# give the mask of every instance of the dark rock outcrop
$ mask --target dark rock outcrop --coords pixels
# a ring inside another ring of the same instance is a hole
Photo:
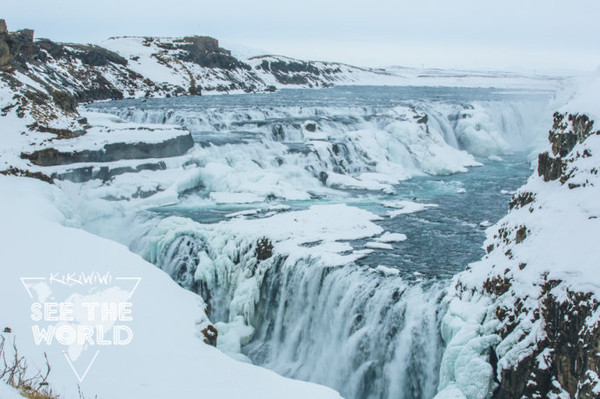
[[[326,82],[329,76],[342,72],[338,65],[324,68],[318,68],[314,63],[296,60],[291,60],[273,59],[266,57],[256,68],[272,74],[279,83],[289,85],[307,85],[310,87],[316,87],[321,86],[326,87],[330,85]],[[322,79],[314,79],[319,76]],[[259,59],[264,57],[256,57]]]
[[[259,261],[265,260],[269,258],[273,255],[273,245],[269,239],[264,237],[258,240],[255,252],[257,260]]]
[[[211,324],[209,324],[206,328],[202,330],[202,333],[204,337],[204,343],[216,347],[217,345],[218,334],[218,330]]]
[[[587,115],[571,114],[566,114],[555,112],[554,117],[553,129],[549,132],[548,138],[551,144],[552,156],[547,152],[541,153],[538,158],[538,175],[543,177],[546,182],[560,179],[561,183],[565,183],[568,177],[565,173],[566,167],[566,162],[564,158],[569,154],[578,143],[582,143],[586,138],[593,134],[600,134],[600,131],[593,131],[594,121],[590,120]]]
[[[111,180],[113,177],[127,173],[137,173],[146,170],[154,171],[166,169],[166,164],[162,161],[154,163],[145,163],[134,167],[126,166],[111,168],[105,166],[99,167],[89,166],[73,169],[66,172],[53,174],[52,177],[59,180],[66,180],[78,183],[85,182],[91,180],[98,179],[104,182]]]
[[[590,294],[567,291],[566,298],[559,298],[551,291],[561,282],[549,280],[543,287],[542,294],[539,299],[541,310],[538,317],[544,320],[544,339],[538,343],[532,352],[520,361],[516,367],[501,370],[499,377],[499,386],[492,398],[497,399],[548,397],[552,394],[561,394],[560,387],[572,397],[589,398],[597,397],[593,392],[594,385],[588,375],[590,370],[598,374],[600,373],[600,358],[597,354],[600,343],[600,328],[589,325],[588,321],[598,309],[599,304]],[[517,311],[511,310],[504,316],[518,319],[518,306]]]
[[[8,39],[8,31],[5,20],[0,19],[0,70],[11,65],[12,57],[7,39]]]
[[[227,69],[227,70],[240,69],[251,70],[250,66],[240,61],[231,55],[230,51],[220,48],[217,40],[213,38],[204,36],[194,36],[190,37],[185,37],[181,40],[175,41],[171,49],[181,51],[177,53],[177,57],[182,61],[186,61],[195,63],[203,67]]]
[[[133,143],[113,143],[105,145],[102,149],[96,150],[86,150],[71,152],[62,152],[53,148],[49,148],[31,153],[26,153],[20,154],[22,158],[30,160],[34,164],[40,166],[50,166],[61,165],[85,162],[111,162],[120,160],[135,159],[162,158],[177,156],[185,154],[194,144],[191,134],[186,134],[157,143],[147,143],[143,142]]]
[[[53,184],[53,179],[47,175],[41,172],[32,172],[28,170],[24,170],[16,168],[10,168],[5,170],[0,170],[0,174],[7,176],[16,176],[33,178],[49,183]]]

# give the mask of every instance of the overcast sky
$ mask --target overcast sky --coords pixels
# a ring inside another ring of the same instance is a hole
[[[37,36],[62,41],[97,43],[111,36],[132,35],[163,36],[202,35],[295,57],[339,61],[364,66],[402,65],[407,66],[548,70],[572,69],[588,71],[596,69],[600,63],[600,0],[394,0],[306,0],[296,1],[274,0],[199,0],[195,1],[177,0],[146,1],[132,0],[2,0],[0,19],[5,17],[10,30],[34,28]]]

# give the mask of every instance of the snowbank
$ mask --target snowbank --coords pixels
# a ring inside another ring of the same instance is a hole
[[[42,367],[43,352],[47,352],[52,368],[50,381],[55,390],[69,397],[76,397],[78,381],[62,353],[63,345],[37,346],[33,343],[30,298],[20,278],[46,276],[52,273],[110,273],[116,276],[142,278],[131,299],[133,306],[133,319],[129,324],[134,334],[130,345],[102,347],[81,386],[86,395],[116,398],[146,397],[157,398],[200,395],[210,397],[250,397],[273,398],[290,397],[305,398],[310,397],[335,398],[339,397],[335,392],[317,385],[289,380],[278,376],[272,372],[232,360],[213,347],[203,343],[201,331],[209,322],[204,312],[204,304],[200,297],[177,286],[168,275],[130,252],[123,246],[79,230],[64,226],[69,222],[67,209],[58,210],[55,204],[66,206],[59,191],[52,186],[29,179],[0,177],[0,190],[3,200],[0,217],[4,221],[0,227],[0,251],[2,255],[3,277],[0,281],[0,302],[6,304],[0,308],[0,323],[13,329],[9,336],[15,336],[21,354],[25,355],[32,367]]]

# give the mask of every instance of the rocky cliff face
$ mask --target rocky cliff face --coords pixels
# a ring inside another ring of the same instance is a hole
[[[71,137],[83,128],[76,123],[76,108],[79,103],[100,100],[138,97],[163,97],[200,94],[210,92],[264,92],[291,85],[298,87],[323,87],[339,82],[347,82],[353,79],[352,74],[370,74],[377,77],[379,72],[332,63],[305,62],[283,57],[260,57],[245,61],[236,58],[227,50],[220,47],[217,39],[201,36],[177,38],[129,37],[112,38],[104,42],[103,46],[57,43],[47,39],[35,39],[33,30],[9,32],[5,20],[0,20],[0,80],[13,94],[12,102],[3,105],[1,111],[3,115],[13,111],[21,117],[27,114],[32,116],[31,131],[56,132],[59,137]],[[68,118],[71,122],[64,125]]]
[[[467,398],[595,398],[600,396],[600,277],[598,273],[600,218],[600,181],[597,176],[600,165],[600,130],[594,129],[594,121],[585,115],[557,111],[549,137],[550,150],[539,155],[538,171],[513,197],[508,215],[488,231],[487,256],[456,278],[454,296],[444,323],[444,333],[448,348],[442,368],[447,373],[441,384],[442,392],[457,389]],[[478,389],[465,382],[458,365],[467,358],[480,372]]]
[[[35,39],[32,29],[9,33],[4,20],[0,20],[0,71],[15,71],[28,77],[48,91],[60,91],[67,92],[80,102],[131,97],[199,95],[203,92],[251,92],[272,91],[279,87],[290,85],[306,87],[321,87],[348,80],[348,73],[365,72],[377,76],[379,72],[333,63],[305,62],[284,57],[259,57],[253,60],[240,60],[231,55],[230,51],[220,47],[216,39],[203,36],[176,38],[130,37],[111,38],[101,44],[104,46],[57,43],[47,39]]]

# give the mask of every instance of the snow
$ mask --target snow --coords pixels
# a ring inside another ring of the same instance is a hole
[[[5,399],[23,399],[23,396],[18,393],[18,391],[2,382],[0,382],[0,398]]]
[[[365,248],[374,249],[388,250],[392,250],[393,248],[394,247],[390,244],[381,242],[369,242],[365,244]]]
[[[378,271],[382,272],[383,274],[387,276],[394,275],[399,275],[400,273],[400,271],[396,269],[391,268],[386,266],[380,265],[378,265],[375,269]]]
[[[594,73],[580,79],[578,83],[572,87],[568,87],[559,94],[557,101],[563,101],[565,104],[561,107],[559,111],[573,113],[586,114],[592,119],[596,121],[600,121],[600,109],[598,105],[600,102],[600,66]]]
[[[432,207],[437,207],[437,204],[431,204],[419,203],[411,201],[405,200],[400,200],[396,201],[386,201],[381,204],[384,206],[390,208],[398,208],[392,211],[388,211],[387,214],[390,218],[394,218],[400,215],[413,213],[420,212]]]
[[[358,122],[335,137],[337,126],[332,123],[316,133],[292,133],[285,138],[305,144],[313,151],[306,157],[290,153],[286,145],[260,136],[257,143],[196,148],[184,157],[165,161],[168,170],[119,175],[106,184],[96,181],[83,184],[59,183],[60,189],[20,179],[0,177],[3,205],[0,230],[0,250],[8,264],[19,265],[6,272],[0,284],[0,299],[7,303],[25,292],[16,282],[20,276],[46,272],[50,263],[61,271],[103,272],[142,277],[142,282],[132,299],[135,306],[133,326],[136,337],[130,346],[101,352],[85,382],[85,392],[106,397],[161,397],[201,395],[220,397],[339,397],[333,391],[310,384],[287,380],[265,370],[232,360],[203,342],[199,331],[209,323],[202,299],[178,287],[168,276],[120,245],[73,228],[79,225],[76,215],[91,214],[99,220],[120,212],[140,211],[157,205],[180,204],[180,193],[204,185],[210,197],[189,200],[224,205],[262,203],[267,198],[309,200],[339,188],[392,192],[399,181],[423,174],[442,175],[466,171],[468,167],[480,165],[472,155],[495,157],[521,144],[513,126],[502,130],[506,117],[495,105],[476,103],[460,114],[451,106],[424,106],[432,123],[426,126],[415,121],[417,112],[411,107],[399,106],[389,111],[390,121],[369,125],[363,111],[349,113],[361,115]],[[274,258],[258,261],[255,252],[256,241],[266,236],[274,245],[274,254],[285,257],[284,272],[300,266],[310,269],[331,268],[338,270],[376,249],[393,249],[391,243],[407,240],[404,234],[388,233],[374,223],[378,215],[347,205],[319,205],[293,212],[287,204],[272,207],[271,212],[287,211],[257,219],[243,218],[263,212],[257,209],[229,213],[230,220],[207,226],[185,218],[169,217],[154,226],[154,219],[140,228],[149,229],[149,243],[144,255],[170,273],[173,266],[160,261],[173,255],[173,243],[187,234],[201,242],[194,278],[228,291],[230,318],[219,322],[219,349],[236,359],[247,362],[240,349],[255,333],[249,322],[255,314],[262,281]],[[19,158],[20,151],[54,147],[64,151],[99,149],[110,142],[159,142],[188,133],[185,129],[164,125],[148,125],[141,131],[137,123],[89,112],[83,113],[93,126],[84,137],[48,142],[52,135],[20,133],[32,119],[18,120],[13,113],[3,118],[3,126],[15,133],[3,140],[0,162],[39,170]],[[493,326],[486,326],[481,335],[470,333],[482,323],[486,307],[484,298],[469,312],[454,309],[444,321],[445,338],[451,341],[443,363],[442,392],[453,397],[477,397],[489,389],[490,379],[484,349],[497,338],[488,333]],[[339,65],[343,73],[330,79],[337,84],[360,84],[459,85],[556,87],[560,82],[543,77],[490,74],[472,77],[469,84],[455,71],[429,71],[428,76],[419,76],[424,71],[395,68],[383,72],[336,64],[316,63],[318,67]],[[207,89],[232,80],[219,72],[176,63],[169,68],[158,60],[159,44],[168,44],[174,39],[160,38],[145,47],[142,38],[120,38],[107,41],[105,45],[129,59],[131,68],[156,82],[188,87],[191,74]],[[75,394],[76,381],[58,348],[49,348],[55,383],[69,397]],[[225,110],[207,109],[203,115],[210,121],[236,122],[243,118],[267,119],[282,111],[276,107],[265,110],[243,110],[233,116]],[[30,332],[29,309],[18,305],[0,310],[0,315],[21,338]],[[334,172],[330,143],[339,141],[347,146],[354,169],[345,174]],[[438,205],[403,201],[387,203],[390,217],[420,211]],[[308,107],[284,111],[291,117],[306,115],[343,115],[345,110]],[[500,350],[516,359],[529,348],[509,342]],[[22,338],[18,339],[30,359],[40,359],[41,349]],[[419,312],[423,294],[416,288],[410,311]],[[13,93],[2,85],[0,99],[2,107],[10,103]],[[326,188],[309,170],[327,170]],[[382,264],[374,269],[391,277],[399,272]],[[263,82],[281,87],[270,74],[258,73]],[[248,61],[254,66],[265,60],[278,61],[285,57],[263,57]],[[355,249],[349,241],[371,239],[363,249]],[[464,115],[453,128],[447,115]],[[157,191],[147,199],[134,197],[137,193]],[[135,161],[118,161],[109,166],[135,165]],[[82,199],[69,205],[63,196]],[[153,115],[157,121],[165,120],[165,115]],[[35,82],[23,76],[22,80],[33,86]],[[113,206],[106,199],[121,199]],[[584,206],[595,212],[593,202]],[[282,165],[273,162],[279,158],[286,160]],[[116,375],[128,376],[122,380],[110,377]],[[243,72],[235,77],[249,79]],[[61,167],[43,170],[59,171]]]
[[[117,276],[140,277],[141,281],[131,298],[133,305],[133,320],[130,325],[134,333],[133,341],[125,347],[103,347],[81,386],[85,394],[112,398],[189,396],[199,394],[215,397],[248,398],[312,397],[335,398],[339,396],[331,390],[313,384],[289,380],[278,376],[274,373],[245,363],[238,363],[202,341],[200,330],[208,323],[200,297],[177,286],[170,277],[121,245],[65,225],[71,216],[56,209],[55,202],[65,205],[63,195],[57,188],[35,180],[0,176],[0,190],[3,200],[0,216],[3,222],[0,228],[0,249],[5,264],[14,266],[4,269],[0,285],[0,302],[14,305],[0,307],[0,318],[4,324],[10,326],[17,339],[20,353],[26,356],[31,367],[39,367],[46,351],[52,367],[50,382],[54,388],[67,397],[76,397],[78,381],[65,360],[61,345],[35,346],[31,337],[30,303],[26,291],[18,280],[23,277],[34,277],[63,272],[100,273],[110,272]]]
[[[577,189],[570,189],[558,181],[544,182],[541,177],[533,176],[518,192],[536,192],[536,199],[531,213],[528,206],[514,210],[499,222],[496,226],[510,226],[515,229],[525,225],[528,231],[526,239],[518,245],[509,245],[515,259],[512,263],[527,263],[525,270],[513,270],[515,279],[522,282],[536,282],[541,274],[548,273],[548,279],[564,280],[573,290],[600,294],[600,276],[595,271],[597,267],[596,259],[600,259],[600,248],[594,244],[594,237],[600,234],[600,225],[598,221],[600,214],[600,206],[596,200],[600,195],[600,184],[596,184],[597,176],[588,172],[598,164],[592,158],[579,158],[576,166],[585,180],[591,182],[588,186]],[[486,265],[501,262],[507,248],[496,250],[483,261],[475,264],[469,274],[474,281],[481,280],[487,269]],[[590,136],[583,145],[579,145],[572,151],[582,153],[585,147],[593,154],[600,153],[600,136]],[[488,237],[485,247],[495,241],[492,237]],[[568,182],[577,182],[575,176]]]
[[[223,192],[211,192],[209,195],[212,200],[219,204],[246,204],[251,203],[262,202],[263,198],[255,194],[251,193],[224,192]]]
[[[105,145],[115,143],[160,143],[181,136],[190,135],[187,130],[178,126],[151,124],[142,125],[125,121],[117,117],[101,113],[86,111],[82,111],[81,116],[87,118],[92,127],[83,135],[75,138],[59,140],[55,140],[41,147],[41,149],[52,147],[62,152],[90,150],[97,150],[102,149]]]
[[[401,242],[406,240],[407,238],[406,234],[385,232],[384,234],[379,237],[375,237],[375,241],[383,243]]]
[[[116,37],[103,41],[100,45],[117,53],[128,60],[128,68],[140,74],[157,85],[174,85],[186,88],[190,87],[193,77],[195,84],[203,88],[203,94],[214,92],[220,87],[229,87],[231,81],[251,83],[262,91],[269,85],[277,88],[290,87],[317,87],[330,84],[347,85],[464,87],[508,88],[554,90],[560,86],[564,78],[539,75],[532,75],[502,72],[453,70],[441,70],[397,67],[383,68],[362,68],[335,62],[305,61],[279,55],[265,55],[269,52],[233,43],[223,42],[221,46],[231,50],[232,55],[250,65],[250,70],[223,70],[216,68],[204,68],[192,62],[183,61],[177,58],[179,50],[167,48],[181,41],[181,38]],[[288,77],[299,76],[307,79],[308,84],[281,84],[270,71],[266,71],[260,66],[264,63],[308,63],[319,70],[318,75],[304,72],[289,72]],[[240,88],[229,92],[243,92]],[[144,95],[144,91],[140,90],[138,96]]]

